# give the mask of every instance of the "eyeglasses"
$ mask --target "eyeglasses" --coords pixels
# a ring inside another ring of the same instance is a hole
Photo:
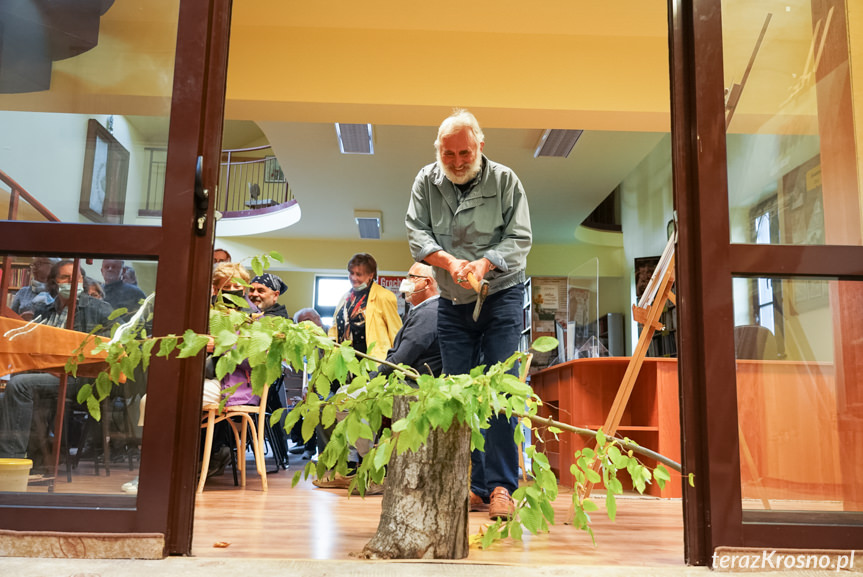
[[[420,275],[408,274],[408,278],[415,279],[427,279],[432,277],[424,276]]]

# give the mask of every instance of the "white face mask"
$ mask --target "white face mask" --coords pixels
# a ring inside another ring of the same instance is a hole
[[[367,284],[369,283],[362,283],[362,284],[352,289],[356,292],[361,292],[367,289],[369,285]]]
[[[404,293],[409,297],[415,290],[416,286],[413,281],[406,278],[402,280],[399,288],[399,292]]]
[[[69,299],[71,294],[71,283],[58,283],[58,294],[65,299]],[[78,293],[79,295],[83,293],[83,285],[79,283],[78,288]]]
[[[35,279],[31,279],[30,284],[31,291],[38,294],[46,290],[46,283],[39,281]]]

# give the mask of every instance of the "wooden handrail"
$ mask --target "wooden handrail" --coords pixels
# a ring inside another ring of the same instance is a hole
[[[10,209],[8,220],[14,220],[17,218],[18,198],[22,197],[41,214],[49,221],[59,222],[60,219],[28,192],[19,184],[2,170],[0,170],[0,180],[9,186],[11,190]]]
[[[21,197],[32,206],[49,221],[59,222],[61,220],[38,201],[19,184],[4,172],[0,169],[0,180],[10,187],[10,197],[8,215],[8,220],[16,220]],[[0,278],[0,311],[7,313],[13,312],[8,308],[7,301],[8,289],[10,281],[11,264],[11,260],[8,255],[3,255],[2,274]]]

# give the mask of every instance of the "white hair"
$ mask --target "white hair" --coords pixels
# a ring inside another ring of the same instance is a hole
[[[458,132],[465,128],[469,128],[475,137],[477,144],[484,142],[484,134],[477,121],[474,115],[465,109],[455,109],[452,114],[441,123],[434,145],[436,149],[439,149],[442,138],[449,136]]]

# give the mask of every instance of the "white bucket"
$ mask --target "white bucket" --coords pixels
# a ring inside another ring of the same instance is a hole
[[[29,472],[32,467],[32,460],[26,459],[0,458],[0,491],[15,492],[23,492],[27,491]]]

